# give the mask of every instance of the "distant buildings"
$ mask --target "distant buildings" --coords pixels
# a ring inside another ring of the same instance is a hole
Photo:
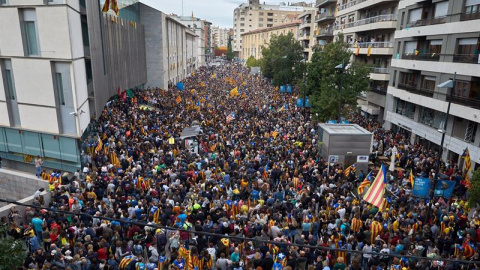
[[[212,35],[213,47],[227,47],[231,29],[223,28],[221,28],[217,26],[213,26],[212,29]]]
[[[270,5],[260,4],[260,0],[249,0],[248,3],[242,4],[234,10],[234,16],[233,29],[234,33],[233,40],[233,49],[238,57],[245,58],[241,53],[243,53],[242,34],[264,28],[270,28],[278,25],[296,22],[298,20],[298,16],[309,6],[303,2],[299,3],[293,3],[288,6],[286,5]]]

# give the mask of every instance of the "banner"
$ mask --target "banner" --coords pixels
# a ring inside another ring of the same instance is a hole
[[[305,103],[305,107],[308,108],[312,107],[311,106],[310,99],[309,97],[306,97]]]
[[[286,93],[292,93],[293,87],[292,89],[292,85],[287,85],[286,88]]]
[[[437,180],[436,187],[434,191],[434,196],[441,197],[445,197],[443,198],[449,199],[452,195],[456,183],[455,181],[443,180]]]
[[[329,120],[328,119],[327,124],[337,124],[337,121],[335,120]]]
[[[421,198],[429,198],[430,196],[429,192],[430,194],[431,180],[428,178],[415,178],[414,182],[413,191],[413,196]]]
[[[296,101],[296,106],[299,107],[303,107],[303,98],[297,98]]]
[[[183,82],[178,82],[177,85],[176,84],[178,90],[184,90],[184,86]]]
[[[285,93],[285,85],[281,85],[280,88],[280,93]]]

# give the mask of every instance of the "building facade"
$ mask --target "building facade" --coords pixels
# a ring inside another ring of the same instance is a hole
[[[398,15],[399,19],[396,28],[394,46],[394,56],[391,62],[391,75],[386,98],[385,127],[410,136],[411,142],[424,144],[433,149],[439,149],[443,131],[445,135],[443,158],[455,162],[460,162],[462,152],[468,147],[473,162],[480,163],[480,132],[478,128],[480,120],[480,0],[419,1],[409,0],[399,2]],[[439,88],[438,85],[453,78],[456,71],[454,88]],[[451,100],[450,116],[446,120],[447,106]]]
[[[207,58],[207,48],[209,40],[205,38],[207,34],[206,29],[206,21],[199,18],[194,17],[192,13],[192,16],[183,16],[171,15],[170,17],[174,19],[188,28],[194,32],[198,36],[197,43],[197,48],[198,52],[197,53],[199,58],[198,62],[199,66],[203,66],[206,62]],[[210,41],[211,43],[211,38]]]
[[[270,40],[273,36],[285,35],[289,33],[293,33],[294,38],[298,39],[299,35],[299,31],[300,21],[297,22],[274,26],[274,27],[260,29],[256,30],[246,33],[242,34],[242,38],[243,50],[241,54],[243,58],[241,59],[247,60],[251,56],[257,59],[262,58],[262,48],[269,46]]]
[[[32,167],[31,158],[40,155],[44,160],[44,166],[71,171],[78,169],[81,163],[78,139],[85,133],[92,116],[99,116],[105,104],[118,90],[140,87],[146,82],[145,43],[144,27],[137,21],[128,21],[121,17],[123,8],[119,17],[101,13],[101,3],[95,1],[73,0],[32,1],[10,0],[2,0],[0,7],[0,153],[7,166],[19,169],[28,169]]]
[[[299,36],[298,38],[301,43],[304,50],[304,59],[310,61],[312,54],[313,48],[315,44],[314,38],[314,34],[316,30],[315,17],[316,13],[317,13],[315,9],[311,9],[309,10],[305,10],[301,15],[300,13],[299,19],[301,22],[299,26]]]
[[[336,4],[337,6],[336,0],[317,0],[316,3],[317,12],[315,18],[314,18],[316,26],[315,33],[314,33],[316,41],[316,45],[323,46],[332,41],[333,40],[335,24],[336,12]]]
[[[276,5],[270,5],[260,4],[260,0],[249,0],[248,3],[242,4],[234,10],[233,35],[233,40],[232,47],[237,56],[241,58],[246,58],[240,53],[243,52],[242,34],[256,30],[266,28],[270,28],[278,25],[296,22],[299,16],[308,5],[304,3],[293,3],[288,6],[284,4]]]
[[[200,38],[191,30],[185,25],[174,18],[154,8],[142,3],[137,3],[140,13],[140,21],[145,27],[147,74],[148,82],[144,85],[147,87],[160,87],[166,89],[171,86],[184,79],[196,69],[200,66],[200,59],[199,55],[200,51],[198,48]]]
[[[212,29],[212,35],[213,47],[227,47],[228,45],[228,40],[230,36],[230,29],[225,28],[221,28],[217,26],[213,26]]]
[[[385,102],[387,89],[390,78],[390,69],[397,23],[398,0],[382,1],[376,1],[372,0],[362,1],[355,0],[349,1],[340,0],[337,5],[335,35],[343,33],[345,41],[349,43],[353,54],[353,61],[368,64],[372,66],[372,71],[370,74],[370,88],[359,98],[359,105],[363,115],[378,120],[382,123],[385,111]]]

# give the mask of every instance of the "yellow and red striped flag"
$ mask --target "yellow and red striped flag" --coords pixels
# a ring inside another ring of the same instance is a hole
[[[469,176],[469,172],[471,168],[471,159],[469,153],[468,146],[464,151],[463,155],[462,153],[462,157],[464,160],[464,169],[466,172],[465,182],[465,186],[468,188],[470,188],[471,182],[470,184]]]
[[[367,57],[370,57],[372,48],[370,44],[368,47],[367,53]]]
[[[102,149],[103,145],[103,143],[101,139],[99,137],[98,141],[95,151],[99,153]]]
[[[409,181],[413,189],[414,185],[414,178],[412,168],[411,170],[409,178]]]
[[[352,232],[358,233],[362,227],[363,225],[363,221],[359,218],[353,218],[351,224],[351,228]]]
[[[381,207],[384,197],[386,181],[386,169],[385,164],[381,164],[381,168],[377,174],[375,179],[374,181],[364,196],[363,199],[369,203],[379,208]]]
[[[365,187],[366,187],[370,186],[371,182],[370,180],[371,172],[370,172],[360,185],[359,185],[357,189],[357,193],[359,196],[363,194]]]
[[[359,45],[357,45],[357,48],[355,56],[356,55],[357,57],[360,53],[360,49],[361,49]]]
[[[373,244],[375,242],[375,238],[381,233],[382,227],[381,223],[380,222],[375,220],[375,221],[372,222],[371,227],[371,243]]]

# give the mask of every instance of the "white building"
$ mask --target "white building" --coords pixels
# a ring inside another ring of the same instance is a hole
[[[121,18],[123,8],[120,12],[120,18],[102,13],[100,3],[96,1],[74,0],[54,0],[50,1],[36,0],[25,1],[19,0],[2,0],[0,6],[0,120],[0,155],[9,167],[27,169],[31,166],[28,156],[43,156],[45,166],[65,170],[74,170],[80,167],[80,157],[78,140],[84,133],[93,115],[99,115],[108,99],[117,93],[117,89],[127,89],[142,86],[146,81],[145,43],[143,26],[135,21],[129,22]]]
[[[473,162],[480,164],[480,133],[478,129],[480,120],[480,0],[423,1],[415,0],[399,1],[398,15],[399,19],[395,33],[394,54],[391,65],[392,71],[386,99],[385,127],[409,135],[412,142],[426,145],[431,149],[438,149],[441,142],[442,132],[446,132],[444,146],[443,159],[460,162],[463,151],[468,147]],[[454,78],[454,72],[457,73],[454,89],[440,88],[437,85]],[[448,101],[451,101],[450,116],[446,119]],[[442,129],[446,120],[447,124],[445,131]]]
[[[172,15],[171,17],[191,30],[198,36],[197,45],[198,54],[199,58],[199,66],[205,65],[207,59],[206,52],[207,47],[206,44],[206,28],[205,21],[195,17],[191,16],[180,16]]]
[[[227,47],[228,45],[228,41],[229,37],[230,29],[225,28],[221,28],[217,26],[213,26],[215,27],[212,27],[212,33],[214,45],[214,47]]]

